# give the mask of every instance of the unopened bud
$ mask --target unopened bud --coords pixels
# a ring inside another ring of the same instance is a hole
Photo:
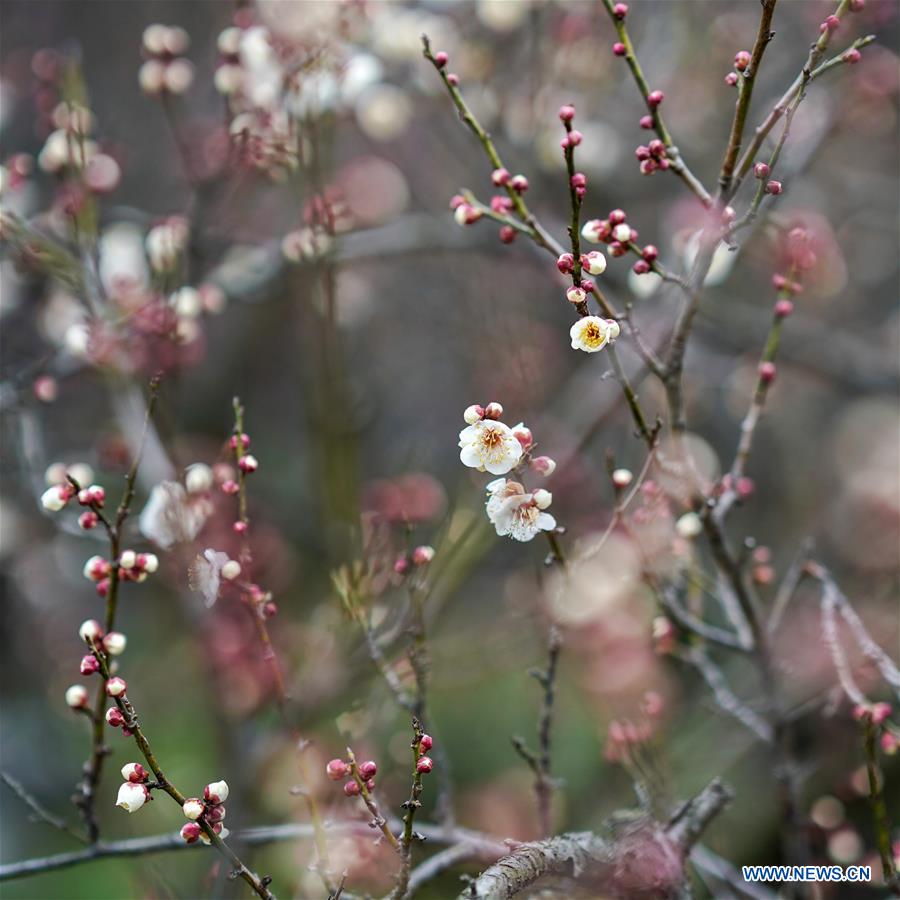
[[[127,688],[127,683],[121,677],[115,676],[106,681],[106,691],[107,695],[114,698],[123,696],[126,692]]]
[[[83,686],[79,684],[73,684],[65,691],[65,701],[68,706],[73,709],[79,709],[86,708],[89,704],[89,695],[87,689]]]

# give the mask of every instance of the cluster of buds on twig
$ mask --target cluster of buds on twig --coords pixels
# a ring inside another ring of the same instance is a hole
[[[885,702],[855,704],[852,713],[854,720],[862,722],[869,722],[878,731],[881,750],[887,755],[895,755],[900,749],[900,728],[888,720],[893,710],[891,705]]]
[[[333,781],[341,781],[346,779],[343,788],[344,794],[349,797],[358,796],[364,788],[368,793],[375,789],[375,779],[378,769],[377,762],[370,760],[359,763],[335,758],[328,762],[325,769],[327,777]]]
[[[474,405],[465,409],[464,416],[467,426],[459,434],[460,460],[466,466],[496,475],[521,474],[527,468],[539,475],[546,477],[553,473],[557,465],[550,457],[533,456],[534,440],[531,430],[522,422],[511,428],[502,422],[503,408],[499,403],[493,402],[486,406]],[[530,492],[518,481],[499,477],[487,485],[486,512],[498,535],[507,536],[520,541],[529,541],[542,531],[553,531],[557,527],[555,518],[545,511],[552,503],[552,494],[542,487]]]
[[[394,563],[394,572],[401,576],[405,576],[415,568],[422,568],[426,566],[434,559],[435,551],[433,547],[429,545],[418,545],[411,552],[402,554],[398,556]]]
[[[206,844],[210,844],[210,839],[203,827],[202,823],[207,824],[213,832],[224,839],[229,833],[223,824],[226,816],[225,802],[230,794],[227,783],[223,780],[208,784],[204,789],[202,798],[188,798],[182,806],[183,813],[188,820],[179,833],[185,842],[191,844],[199,840]]]
[[[184,94],[190,87],[193,81],[194,72],[192,64],[184,56],[188,49],[190,42],[189,36],[183,28],[166,26],[161,24],[152,24],[145,29],[142,39],[142,51],[146,59],[139,71],[138,78],[141,89],[150,96],[157,96],[166,93],[176,95]]]
[[[121,771],[124,782],[119,788],[116,805],[124,809],[129,813],[134,813],[149,801],[153,799],[148,785],[149,775],[140,763],[132,763],[125,764]]]
[[[101,596],[106,596],[109,591],[111,583],[110,578],[115,564],[118,572],[118,578],[122,581],[144,582],[149,575],[157,571],[159,564],[158,557],[152,553],[138,552],[129,549],[123,551],[114,563],[98,555],[91,556],[85,563],[83,570],[84,577],[95,583],[97,593]]]

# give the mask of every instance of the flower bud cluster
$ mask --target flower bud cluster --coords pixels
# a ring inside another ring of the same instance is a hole
[[[202,798],[190,798],[185,801],[182,807],[184,815],[190,821],[180,830],[181,837],[187,843],[194,843],[199,840],[207,844],[211,843],[209,836],[203,827],[204,822],[216,834],[223,838],[229,834],[223,823],[226,816],[225,802],[230,794],[226,781],[218,781],[207,785],[204,789]]]
[[[146,60],[140,68],[138,78],[141,89],[150,96],[158,96],[164,94],[180,95],[186,92],[192,84],[194,75],[193,65],[184,56],[190,44],[189,36],[183,28],[166,26],[161,24],[152,24],[144,30],[142,41],[142,51]]]
[[[124,782],[119,788],[116,805],[133,814],[152,798],[148,784],[149,780],[149,774],[140,763],[132,762],[122,767],[121,772]]]

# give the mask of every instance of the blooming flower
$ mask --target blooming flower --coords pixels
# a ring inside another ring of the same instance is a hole
[[[524,486],[517,482],[501,478],[490,482],[486,487],[489,496],[486,505],[486,512],[498,535],[507,536],[519,541],[526,542],[532,540],[541,530],[548,531],[556,528],[556,521],[552,515],[543,511],[552,499],[547,491],[532,493],[526,492]]]
[[[589,353],[597,352],[618,337],[620,330],[619,326],[614,320],[607,320],[597,316],[587,316],[578,320],[570,329],[571,345],[574,349],[579,349]]]
[[[164,481],[153,487],[148,501],[139,517],[139,527],[142,534],[162,548],[167,549],[177,543],[189,542],[194,539],[205,523],[212,510],[211,504],[205,496],[194,493],[189,496],[184,486],[176,482]]]
[[[502,475],[512,470],[519,462],[524,452],[521,444],[514,435],[511,429],[502,422],[491,420],[481,420],[463,429],[459,434],[460,458],[464,465],[497,475]]]

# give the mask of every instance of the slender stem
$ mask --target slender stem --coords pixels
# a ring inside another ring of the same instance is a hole
[[[36,818],[57,829],[67,833],[82,843],[86,843],[85,836],[60,817],[50,811],[25,789],[23,785],[15,778],[6,772],[0,771],[0,780],[8,786],[32,811]]]
[[[869,800],[872,810],[875,828],[876,842],[882,865],[883,880],[893,895],[900,897],[900,879],[893,860],[893,852],[891,835],[892,831],[891,824],[883,792],[883,786],[877,759],[876,749],[877,729],[870,715],[863,717],[864,739],[864,747],[869,788]]]
[[[298,789],[304,800],[313,827],[318,864],[317,868],[327,891],[332,892],[334,888],[327,842],[322,816],[315,796],[309,789],[311,778],[304,753],[307,743],[292,725],[288,712],[289,697],[280,660],[272,642],[266,622],[265,605],[265,595],[259,601],[248,591],[245,596],[262,650],[262,655],[269,668],[275,688],[275,700],[284,726],[290,731],[297,750],[297,762],[301,783]],[[241,565],[249,582],[253,560],[249,537],[250,521],[248,511],[246,480],[247,474],[239,464],[245,453],[243,440],[244,430],[244,409],[238,397],[233,397],[235,456],[238,466],[238,521],[243,525],[241,541]]]
[[[140,724],[134,707],[127,695],[123,694],[114,698],[115,703],[124,717],[125,723],[156,779],[155,787],[162,790],[181,807],[187,798],[166,777],[154,752]],[[250,870],[206,821],[201,819],[199,823],[211,842],[223,856],[231,862],[237,874],[247,882],[257,895],[265,900],[276,900],[267,887],[268,881],[260,878]],[[112,677],[107,656],[100,646],[95,644],[90,647],[100,667],[100,673],[105,683]]]
[[[736,169],[736,175],[730,187],[729,196],[733,196],[752,166],[761,146],[772,129],[784,114],[788,106],[799,90],[806,73],[812,73],[817,67],[828,46],[832,32],[826,28],[811,47],[808,57],[801,71],[770,112],[765,120],[756,130],[753,138],[741,157]],[[849,8],[850,0],[841,0],[834,14],[839,19],[843,18]]]
[[[423,56],[433,64],[462,120],[480,142],[494,169],[501,169],[505,167],[490,136],[480,124],[465,102],[457,86],[450,83],[445,69],[437,63],[431,49],[429,38],[422,34]],[[562,253],[562,249],[537,221],[530,211],[521,194],[506,183],[505,189],[517,214],[528,230],[533,240],[557,256]]]
[[[355,757],[352,749],[347,747],[347,756],[351,769],[351,776],[358,786],[360,796],[368,810],[373,817],[373,825],[380,830],[392,848],[397,851],[401,852],[401,844],[393,832],[393,827],[385,817],[381,815],[376,802],[359,772]]]
[[[614,0],[603,0],[617,33],[619,40],[626,48],[625,59],[651,115],[654,130],[666,147],[666,155],[670,163],[670,169],[683,180],[691,191],[705,207],[712,207],[713,199],[700,180],[691,171],[681,156],[664,121],[658,105],[650,104],[647,99],[651,91],[635,53],[624,19],[619,18],[614,11]]]
[[[765,50],[775,33],[771,31],[772,20],[777,0],[762,0],[762,11],[757,35],[751,53],[751,59],[738,84],[738,97],[728,143],[719,176],[719,200],[724,201],[729,197],[734,171],[742,145],[743,135],[757,73]]]
[[[396,885],[391,895],[391,900],[401,900],[408,895],[411,870],[412,846],[415,838],[414,827],[415,816],[421,805],[420,798],[423,788],[423,774],[418,767],[418,761],[422,755],[421,742],[424,733],[418,718],[412,717],[413,739],[411,743],[412,759],[412,781],[409,799],[404,802],[403,830],[400,843],[401,863]]]

